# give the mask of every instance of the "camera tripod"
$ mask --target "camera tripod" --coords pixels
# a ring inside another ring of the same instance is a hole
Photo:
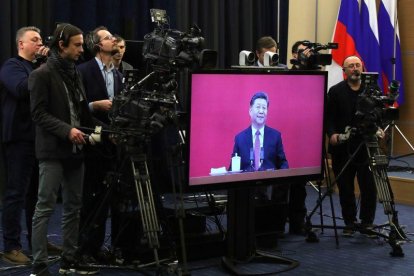
[[[388,158],[382,154],[379,146],[377,137],[373,135],[360,143],[358,147],[345,164],[341,171],[336,177],[333,183],[328,182],[328,190],[320,199],[317,204],[311,212],[306,218],[306,227],[308,231],[307,242],[317,242],[318,240],[315,233],[311,231],[312,227],[319,227],[311,224],[311,218],[318,208],[320,208],[323,200],[326,196],[330,197],[332,211],[333,207],[332,198],[333,186],[341,176],[362,147],[366,148],[368,155],[369,168],[372,173],[377,192],[378,201],[383,205],[385,215],[388,216],[388,224],[376,226],[372,228],[364,228],[360,225],[356,225],[353,230],[358,231],[363,234],[374,235],[385,239],[392,248],[390,255],[394,257],[403,257],[404,255],[401,244],[408,240],[403,230],[399,224],[398,217],[398,213],[395,208],[394,197],[387,174]],[[333,228],[335,232],[336,242],[338,246],[338,238],[337,229],[342,228],[336,225],[335,215],[333,211],[333,226],[328,226],[320,225],[319,228]],[[383,230],[387,228],[389,229],[388,234],[387,234],[380,230]]]
[[[389,129],[391,133],[391,145],[390,154],[388,155],[392,156],[393,152],[393,143],[392,145],[394,138],[394,130],[398,130],[397,131],[404,140],[409,147],[410,147],[413,152],[413,153],[400,156],[399,156],[396,158],[412,155],[414,154],[414,147],[406,137],[404,134],[397,125],[396,125],[394,120],[393,120],[385,127],[384,132],[387,132]]]

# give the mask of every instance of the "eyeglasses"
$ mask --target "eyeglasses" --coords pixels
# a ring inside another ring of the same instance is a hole
[[[350,64],[346,66],[343,67],[346,68],[351,69],[358,68],[362,67],[362,64],[358,63],[353,63],[351,64]]]
[[[111,35],[108,35],[102,38],[100,41],[106,40],[110,40],[114,39],[114,36],[110,34]]]

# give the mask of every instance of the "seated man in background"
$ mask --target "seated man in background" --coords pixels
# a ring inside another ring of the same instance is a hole
[[[272,37],[268,36],[264,36],[264,37],[259,38],[257,42],[256,43],[256,51],[255,49],[257,59],[254,65],[260,67],[264,67],[264,61],[265,53],[268,52],[277,53],[278,49],[277,47],[278,47],[277,43]],[[287,69],[287,67],[285,64],[277,63],[276,66]]]

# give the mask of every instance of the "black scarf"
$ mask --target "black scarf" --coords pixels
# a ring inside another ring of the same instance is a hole
[[[80,112],[81,92],[80,79],[78,71],[76,70],[76,66],[74,61],[62,58],[56,51],[52,50],[50,55],[48,58],[48,63],[50,62],[53,67],[58,71],[64,82],[67,88],[70,101],[72,102],[74,111],[77,118],[80,118]]]

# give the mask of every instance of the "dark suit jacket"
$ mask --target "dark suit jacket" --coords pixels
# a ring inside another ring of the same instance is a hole
[[[100,100],[109,99],[104,79],[102,73],[96,60],[93,58],[86,62],[79,65],[78,69],[82,76],[83,86],[84,84],[87,99],[88,103]],[[119,94],[122,89],[122,74],[118,70],[114,69],[114,92],[115,96]],[[94,116],[103,122],[109,125],[109,120],[107,112],[97,111],[93,111]]]
[[[69,102],[64,83],[56,68],[55,69],[49,60],[48,62],[32,72],[29,77],[29,84],[31,109],[33,120],[36,125],[36,155],[38,159],[59,159],[78,158],[83,157],[81,153],[76,154],[72,153],[73,145],[68,138],[68,134],[72,128],[70,115]],[[93,127],[99,123],[93,120],[88,108],[86,100],[81,101],[80,120],[80,124],[84,127]],[[82,88],[83,99],[87,98]],[[82,84],[79,85],[83,88]]]
[[[123,75],[125,70],[129,70],[133,69],[133,66],[130,64],[124,61],[121,61],[121,64],[119,70]]]
[[[277,63],[279,64],[275,66],[271,66],[271,67],[281,69],[288,69],[287,65],[279,63]],[[259,66],[259,61],[257,60],[255,61],[253,66],[255,66],[261,68],[263,68]],[[265,68],[270,68],[268,67],[262,67]]]
[[[3,91],[0,92],[0,93],[4,93],[0,96],[1,100],[2,136],[2,142],[34,141],[35,134],[30,111],[30,98],[28,86],[28,81],[29,75],[32,71],[34,66],[32,62],[25,60],[20,57],[16,58],[11,58],[4,63],[0,72],[0,78]]]
[[[260,169],[264,170],[271,169],[284,169],[288,168],[288,162],[285,155],[282,142],[281,133],[275,129],[265,126],[264,131],[264,139],[263,143],[264,157],[262,165]],[[250,126],[235,136],[235,142],[233,152],[233,154],[237,153],[241,158],[241,170],[249,170],[251,167],[250,150],[253,149],[253,142],[251,126]]]

